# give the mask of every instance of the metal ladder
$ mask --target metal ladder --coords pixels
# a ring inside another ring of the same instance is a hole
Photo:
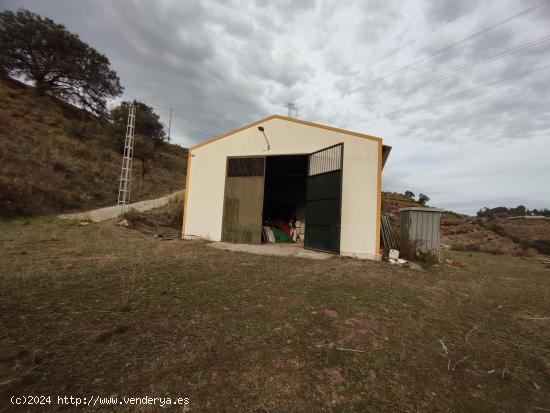
[[[127,127],[124,146],[124,150],[119,188],[118,203],[121,207],[121,215],[127,212],[130,201],[132,170],[133,149],[134,141],[135,117],[135,105],[130,102],[129,109]]]

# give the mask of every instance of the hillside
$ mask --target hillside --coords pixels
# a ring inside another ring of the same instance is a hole
[[[117,200],[121,158],[116,142],[107,132],[108,125],[72,106],[48,97],[37,97],[32,88],[12,79],[0,78],[0,216],[5,217],[57,213],[65,211],[80,210],[115,204]],[[153,198],[182,188],[184,184],[186,150],[178,146],[167,144],[157,152],[144,177],[141,162],[135,159],[132,190],[132,201]]]
[[[442,243],[456,250],[479,251],[497,254],[509,254],[523,256],[533,256],[538,252],[550,255],[550,220],[539,219],[535,220],[523,218],[511,219],[504,218],[482,219],[459,214],[445,210],[442,214],[441,225]],[[405,207],[422,206],[417,202],[399,193],[383,193],[382,204],[383,213],[389,214],[394,226],[398,228],[398,210]]]

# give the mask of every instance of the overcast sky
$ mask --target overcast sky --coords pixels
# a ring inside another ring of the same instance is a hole
[[[217,1],[179,0],[164,1],[50,0],[2,0],[3,8],[14,9],[23,7],[61,23],[108,57],[121,79],[126,95],[163,106],[153,106],[165,122],[171,106],[175,109],[172,138],[184,147],[273,113],[285,114],[284,102],[296,102],[300,118],[379,136],[393,149],[384,171],[384,191],[424,193],[432,197],[430,204],[472,214],[482,206],[514,206],[521,203],[529,207],[550,207],[550,0],[389,0],[327,1],[323,0]]]

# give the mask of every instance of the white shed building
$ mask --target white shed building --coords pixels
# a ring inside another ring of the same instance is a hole
[[[187,166],[186,191],[182,234],[185,239],[202,238],[210,240],[257,244],[262,243],[262,227],[271,221],[300,223],[304,233],[304,248],[325,251],[359,258],[380,259],[381,172],[391,148],[383,145],[380,138],[279,115],[272,115],[256,122],[213,138],[190,148]]]

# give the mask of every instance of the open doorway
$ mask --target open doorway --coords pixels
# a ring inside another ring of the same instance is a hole
[[[284,156],[270,156],[266,158],[265,171],[264,197],[262,221],[264,228],[262,232],[262,242],[275,242],[291,244],[298,246],[303,246],[305,225],[305,217],[307,182],[308,155],[286,155]]]
[[[336,254],[340,254],[340,230],[341,220],[343,144],[337,144],[306,155],[285,155],[246,157],[228,157],[227,162],[221,237],[222,241],[251,244],[272,243],[278,242]]]

